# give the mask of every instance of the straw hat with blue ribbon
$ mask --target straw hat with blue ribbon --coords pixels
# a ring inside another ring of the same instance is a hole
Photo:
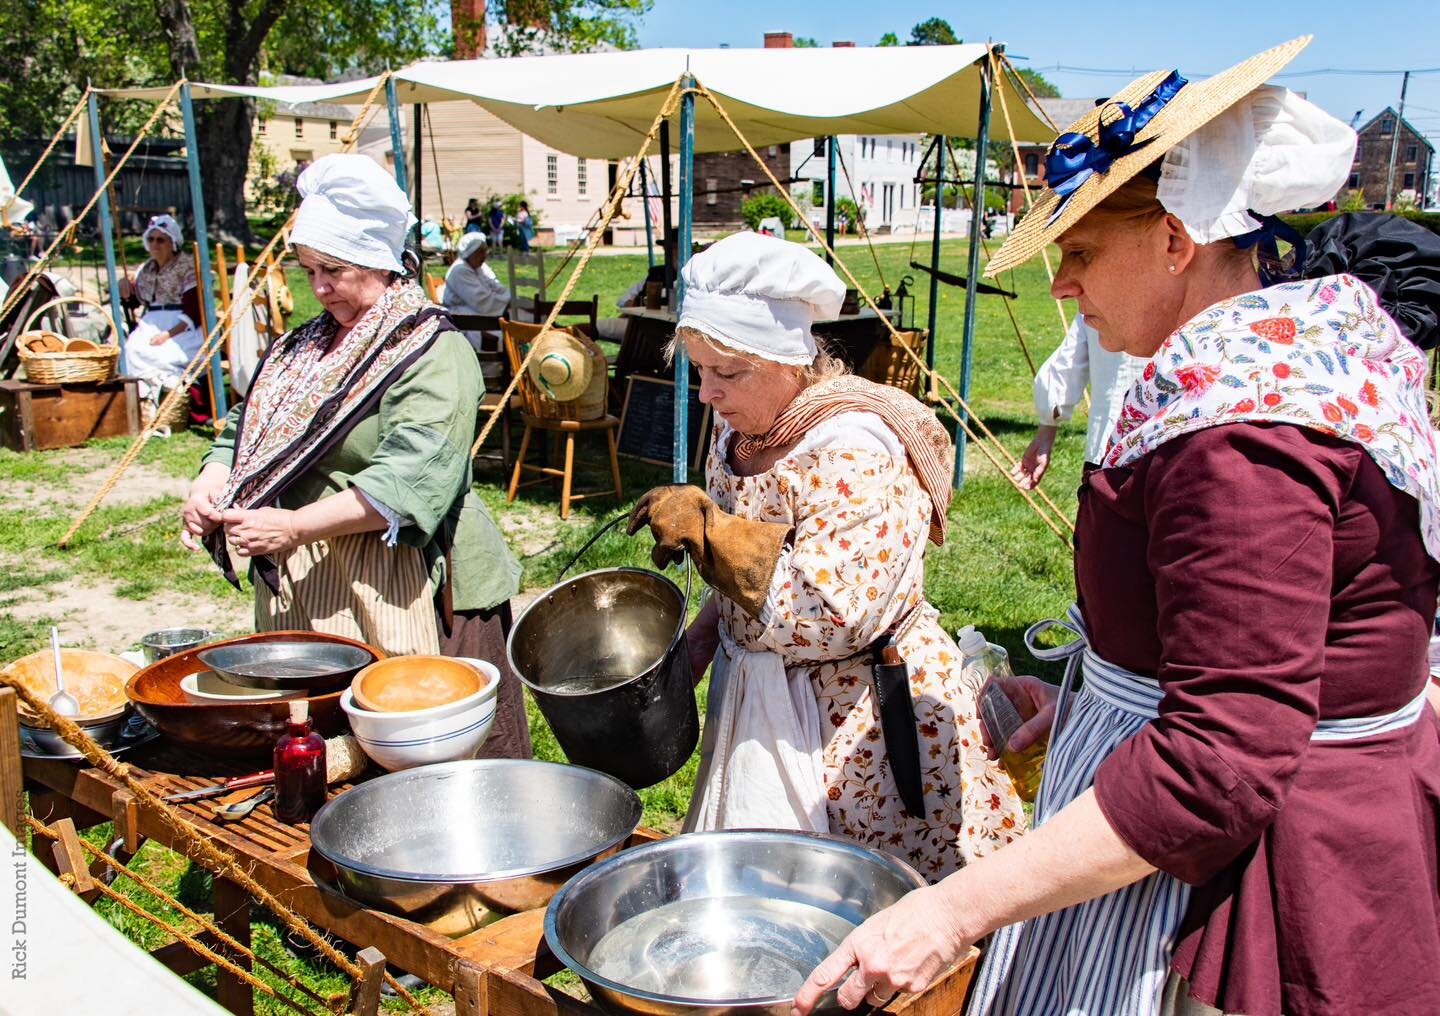
[[[1144,75],[1114,95],[1109,101],[1083,116],[1053,143],[1045,161],[1046,189],[985,268],[984,275],[988,278],[1026,262],[1078,222],[1084,215],[1176,145],[1247,96],[1292,61],[1313,39],[1307,35],[1269,49],[1201,82],[1190,82],[1175,70],[1160,70]]]
[[[581,337],[567,330],[556,329],[548,333],[541,339],[528,368],[531,379],[548,397],[558,402],[568,402],[579,398],[590,385],[594,370],[592,349]]]

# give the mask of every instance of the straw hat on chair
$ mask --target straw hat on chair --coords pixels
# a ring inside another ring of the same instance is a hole
[[[593,354],[580,337],[565,331],[551,331],[541,339],[528,368],[530,377],[539,389],[555,401],[568,402],[579,398],[590,385],[593,375]]]

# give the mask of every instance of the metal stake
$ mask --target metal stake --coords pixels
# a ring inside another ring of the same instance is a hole
[[[641,186],[643,215],[645,230],[648,267],[653,268],[655,262],[653,238],[653,230],[648,199],[648,187],[647,164],[646,159],[642,158],[639,168],[639,177]]]
[[[967,405],[970,401],[977,288],[979,280],[980,235],[982,231],[985,211],[985,178],[992,98],[991,59],[988,53],[980,77],[981,96],[976,147],[976,166],[972,197],[973,203],[968,254],[966,300],[963,323],[962,356],[959,393]],[[954,486],[958,490],[963,487],[966,438],[963,428],[957,428]],[[997,56],[1003,53],[1003,47],[998,45],[991,48]],[[965,409],[957,407],[963,415]]]
[[[123,351],[126,338],[123,313],[117,278],[112,213],[109,198],[108,189],[103,186],[106,174],[96,92],[91,91],[88,100],[89,126],[93,156],[92,160],[96,185],[100,193],[98,205],[100,217],[100,229],[109,283],[111,310],[117,332],[117,341]]]
[[[693,213],[693,183],[695,132],[695,99],[693,91],[694,80],[687,76],[682,86],[685,90],[680,103],[680,150],[679,183],[680,190],[679,231],[676,247],[676,277],[689,259],[692,245]],[[689,367],[688,356],[683,345],[677,345],[674,361],[674,408],[673,481],[683,484],[688,478],[688,395]],[[681,280],[677,293],[676,306],[677,320],[684,299],[683,284]]]
[[[216,322],[207,224],[199,157],[198,133],[196,129],[190,85],[187,81],[181,85],[180,95],[194,228],[194,237],[200,268],[199,286],[204,320],[202,331],[208,337]],[[221,363],[224,349],[218,345],[211,358],[211,370],[215,417],[222,418],[228,413],[228,393],[224,383]]]
[[[836,137],[832,135],[827,138],[826,235],[827,250],[826,255],[827,263],[833,264],[833,253],[835,239],[836,217],[836,172],[837,160]]]

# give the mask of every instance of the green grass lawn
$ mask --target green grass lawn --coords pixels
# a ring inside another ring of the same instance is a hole
[[[1054,675],[1024,652],[1020,635],[1035,619],[1059,615],[1074,596],[1069,551],[1036,516],[1002,476],[972,449],[964,487],[951,503],[949,541],[927,557],[926,589],[947,630],[972,623],[1009,650],[1017,670]],[[177,584],[195,596],[239,596],[174,542],[179,503],[173,500],[101,509],[68,552],[52,546],[70,519],[42,508],[0,512],[0,550],[26,562],[24,569],[0,579],[0,659],[10,659],[44,645],[44,622],[19,623],[4,611],[5,591],[19,584],[64,582],[80,570],[125,580],[126,595],[143,600],[163,583]],[[1016,457],[1034,432],[1030,373],[1001,300],[992,296],[978,300],[971,404]],[[569,525],[558,525],[554,498],[546,488],[535,488],[515,506],[507,506],[499,466],[478,467],[476,490],[494,514],[529,512],[546,531],[547,543],[524,559],[526,588],[549,586],[594,528],[628,507],[647,487],[668,481],[668,469],[624,460],[627,502],[589,501],[576,505]],[[1060,339],[1059,321],[1042,266],[1035,263],[1004,281],[1021,296],[1011,305],[1038,365]],[[1044,487],[1072,518],[1084,442],[1084,412],[1062,429]],[[595,257],[575,291],[577,297],[599,296],[603,315],[646,268],[644,255]],[[322,995],[343,990],[343,978],[323,963],[287,954],[273,919],[256,922],[256,942],[265,956],[299,975]],[[151,844],[135,862],[188,903],[204,904],[207,875]],[[939,289],[937,366],[958,385],[964,292],[943,286]],[[646,823],[674,829],[686,806],[697,766],[694,759],[678,775],[643,793]],[[862,285],[878,293],[881,277],[894,289],[912,253],[904,243],[876,247],[879,271],[864,248],[841,248]],[[586,568],[626,565],[649,567],[649,537],[626,538],[618,528],[601,539],[583,561]],[[195,470],[205,439],[193,433],[148,445],[141,460],[177,475]],[[51,478],[66,471],[49,456],[0,453],[0,483]],[[100,911],[147,947],[159,944],[155,931],[112,906],[102,904]],[[290,270],[298,323],[319,311],[302,273]],[[532,705],[532,730],[538,757],[560,759],[559,748]],[[943,267],[958,274],[964,271],[965,241],[943,243]],[[916,322],[923,328],[928,311],[928,283],[918,272]],[[203,990],[213,991],[213,967],[190,976]],[[288,1011],[257,995],[257,1012]],[[119,458],[124,441],[98,443]],[[108,826],[87,833],[92,842],[103,843]],[[552,289],[553,297],[573,269],[573,261]],[[917,244],[916,257],[926,261],[928,245]]]

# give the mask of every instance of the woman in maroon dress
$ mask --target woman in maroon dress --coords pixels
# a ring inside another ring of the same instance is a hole
[[[813,975],[796,1000],[800,1013],[853,969],[839,996],[848,1007],[923,986],[993,931],[969,1010],[973,1014],[1421,1014],[1440,1010],[1440,910],[1435,849],[1440,818],[1440,726],[1426,701],[1426,650],[1440,576],[1440,473],[1424,400],[1425,362],[1366,284],[1346,273],[1295,281],[1304,242],[1272,217],[1279,211],[1320,203],[1341,186],[1354,155],[1354,132],[1288,91],[1261,86],[1309,41],[1296,39],[1198,85],[1163,71],[1142,78],[1059,139],[1047,159],[1047,191],[988,267],[988,275],[1017,265],[1057,238],[1063,255],[1053,295],[1074,299],[1107,348],[1148,358],[1100,467],[1083,478],[1076,541],[1077,606],[1068,625],[1083,637],[1065,651],[1074,661],[1062,690],[1023,677],[1003,686],[1033,719],[1010,742],[1015,748],[1053,730],[1032,833],[864,923]],[[1276,233],[1296,244],[1292,263],[1280,260]]]

